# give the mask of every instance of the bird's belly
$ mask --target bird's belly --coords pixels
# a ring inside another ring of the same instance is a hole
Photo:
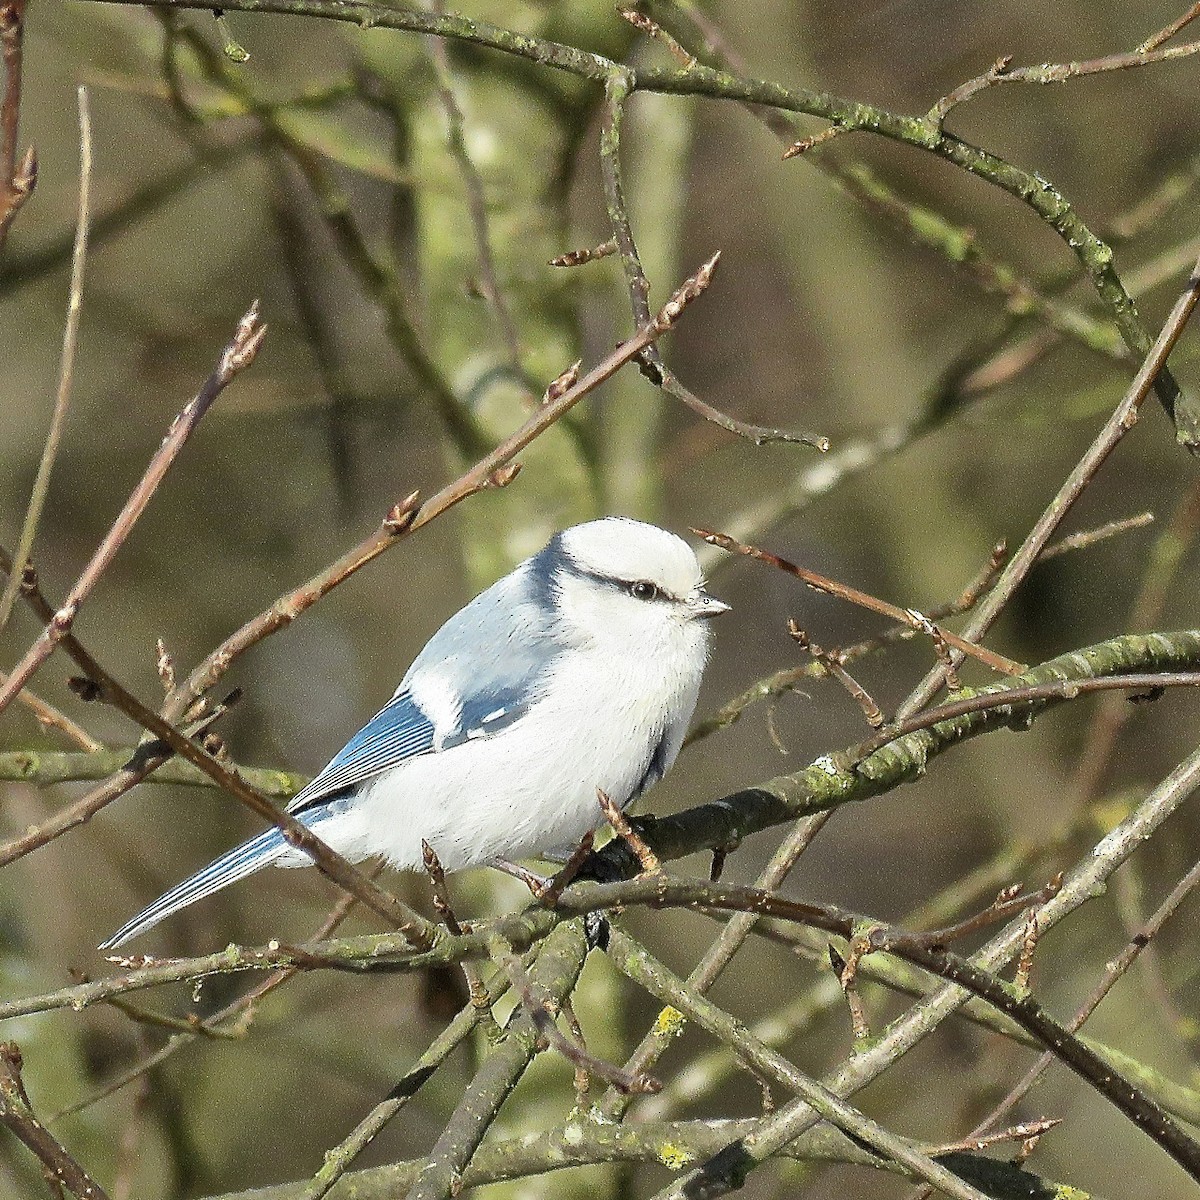
[[[574,845],[588,831],[603,823],[596,788],[623,805],[636,792],[664,732],[665,712],[611,714],[582,703],[575,712],[558,710],[553,721],[522,719],[500,733],[411,760],[383,776],[362,794],[360,813],[372,844],[369,850],[400,869],[419,869],[422,864],[422,840],[428,842],[447,869],[455,870],[496,860],[529,857],[540,851]],[[615,740],[613,728],[627,731]],[[626,718],[614,726],[611,716]]]

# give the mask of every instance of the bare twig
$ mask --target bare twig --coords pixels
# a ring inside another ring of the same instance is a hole
[[[685,71],[696,65],[697,59],[689,52],[667,31],[650,17],[636,9],[620,7],[618,11],[620,16],[636,28],[661,43]]]
[[[597,787],[597,797],[601,810],[616,834],[626,843],[637,858],[644,874],[661,873],[661,864],[659,860],[619,807],[601,788]]]
[[[855,751],[858,762],[900,737],[970,713],[992,709],[1025,708],[1049,700],[1073,699],[1089,693],[1116,690],[1138,693],[1152,693],[1160,688],[1200,686],[1200,671],[1134,673],[1075,681],[1056,680],[1024,687],[1014,687],[1005,691],[1002,698],[996,693],[979,694],[950,701],[884,728],[874,737],[860,744]]]
[[[937,102],[925,118],[939,129],[951,110],[993,86],[1006,83],[1051,84],[1091,75],[1140,67],[1187,57],[1200,51],[1200,41],[1166,48],[1161,45],[1197,16],[1194,6],[1182,18],[1151,36],[1133,51],[1107,55],[1097,58],[1066,63],[1047,63],[1035,66],[1012,67],[1010,55],[999,58],[988,71],[956,88]]]
[[[661,1090],[661,1082],[643,1071],[636,1073],[624,1070],[589,1053],[583,1044],[567,1038],[557,1027],[556,1018],[562,1007],[562,1001],[552,1001],[538,992],[511,946],[500,939],[494,939],[491,948],[492,958],[509,978],[529,1017],[540,1034],[553,1048],[577,1068],[592,1076],[602,1079],[625,1094],[652,1094]]]
[[[33,146],[29,147],[18,164],[17,157],[22,86],[22,71],[25,0],[1,0],[0,5],[0,55],[4,70],[4,91],[0,106],[0,254],[4,248],[11,225],[21,207],[31,195],[37,181],[37,158]]]
[[[827,651],[811,639],[806,631],[800,628],[794,619],[789,619],[789,634],[827,673],[841,684],[860,707],[867,722],[872,728],[879,729],[885,722],[885,717],[879,706],[865,689],[850,674],[843,665],[844,660],[839,650]]]
[[[1142,42],[1137,48],[1137,52],[1144,53],[1154,50],[1173,37],[1200,15],[1200,2],[1192,5],[1178,18]]]
[[[964,641],[976,643],[985,635],[1028,573],[1055,531],[1125,434],[1136,424],[1141,407],[1188,321],[1200,295],[1200,262],[1198,258],[1186,286],[1164,324],[1155,342],[1121,401],[1036,523],[1004,570],[998,582],[975,611],[962,635]],[[940,663],[909,696],[899,710],[899,716],[908,716],[929,702],[945,682],[945,669]]]
[[[594,831],[589,830],[585,834],[566,862],[551,880],[549,885],[537,898],[546,906],[552,908],[563,891],[574,879],[585,862],[591,854],[595,836]]]
[[[458,937],[464,931],[451,904],[444,870],[435,850],[422,838],[423,862],[431,883],[435,911],[451,934]],[[461,965],[471,1002],[485,1020],[491,1020],[491,1011],[486,988],[476,964],[465,960]]]
[[[1066,536],[1044,547],[1038,557],[1038,563],[1044,562],[1064,554],[1087,548],[1111,537],[1150,525],[1154,520],[1154,515],[1150,510],[1129,517],[1111,521],[1089,530]]]
[[[813,590],[837,597],[911,627],[919,632],[930,634],[931,622],[916,609],[903,609],[847,585],[839,583],[760,548],[744,544],[727,535],[694,527],[691,531],[710,544],[725,550],[757,559],[798,578]],[[1013,676],[1026,670],[1023,665],[940,628],[935,633],[963,654],[977,659],[995,671]]]
[[[14,565],[0,599],[0,632],[6,627],[33,544],[36,530],[48,492],[51,470],[57,454],[70,397],[82,302],[83,274],[87,251],[92,165],[91,119],[87,91],[82,86],[77,89],[80,139],[80,164],[77,220],[67,312],[64,328],[57,393],[47,436],[14,556]]]
[[[18,694],[18,700],[31,711],[39,723],[49,728],[57,729],[87,752],[103,751],[104,747],[81,726],[64,713],[26,688]],[[6,680],[7,676],[0,671],[0,685]]]
[[[65,600],[38,640],[31,646],[0,689],[0,713],[49,657],[71,628],[81,608],[137,522],[165,475],[199,422],[223,390],[241,370],[250,365],[262,343],[266,328],[260,320],[256,301],[242,319],[233,337],[224,350],[216,368],[197,394],[176,417],[141,479]]]

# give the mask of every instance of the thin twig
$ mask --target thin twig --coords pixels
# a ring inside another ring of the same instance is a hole
[[[434,909],[452,935],[461,936],[463,929],[455,913],[450,900],[444,869],[435,851],[423,838],[421,842],[424,866],[431,883]],[[485,985],[476,964],[465,960],[461,965],[471,1004],[480,1011],[482,1018],[494,1023]]]
[[[1195,3],[1178,18],[1142,42],[1137,48],[1138,52],[1144,53],[1154,50],[1177,34],[1200,14],[1200,3]]]
[[[468,151],[464,132],[465,119],[455,93],[448,52],[444,39],[432,37],[425,40],[434,70],[438,95],[447,120],[447,146],[459,169],[476,246],[482,290],[492,309],[512,366],[521,375],[521,347],[518,329],[500,283],[491,238],[483,181]],[[443,0],[434,0],[432,6],[435,11],[445,13]]]
[[[918,632],[929,634],[931,626],[929,619],[915,609],[903,609],[847,585],[842,584],[757,547],[741,543],[728,535],[694,527],[691,531],[707,542],[724,550],[757,559],[799,579],[813,590],[839,598],[908,625]],[[977,659],[995,671],[1011,675],[1022,674],[1025,666],[940,628],[935,633],[963,654]]]
[[[1027,575],[1054,533],[1120,441],[1136,423],[1142,406],[1188,321],[1200,295],[1200,261],[1198,257],[1185,288],[1173,308],[1154,343],[1122,399],[1005,568],[999,580],[975,611],[962,635],[962,641],[976,643],[985,635]],[[900,707],[899,715],[904,718],[927,704],[945,682],[945,668],[940,664],[925,677]]]
[[[251,364],[262,343],[266,328],[260,320],[256,301],[242,319],[233,337],[222,352],[218,365],[197,394],[174,419],[160,447],[99,546],[42,635],[29,649],[0,688],[0,713],[49,657],[71,628],[81,608],[129,535],[161,482],[199,422],[223,390],[239,372]]]
[[[1001,693],[977,694],[950,701],[883,728],[877,735],[861,743],[856,752],[856,760],[861,761],[898,738],[968,714],[997,708],[1018,710],[1046,701],[1072,699],[1095,692],[1118,690],[1151,695],[1162,687],[1200,687],[1200,671],[1135,673],[1074,681],[1055,680],[1028,686],[1010,688]],[[1018,722],[1023,718],[1014,710],[1013,719]]]
[[[94,738],[81,726],[64,713],[25,687],[18,695],[17,700],[30,710],[39,723],[47,727],[57,729],[87,752],[89,758],[92,753],[104,752],[104,745]],[[0,685],[8,678],[4,673],[0,671]],[[28,752],[30,761],[37,757],[38,752]],[[20,777],[24,778],[28,777],[23,771]],[[4,754],[0,752],[0,761],[4,758]],[[4,777],[2,769],[0,769],[0,778]]]
[[[1045,546],[1038,556],[1038,562],[1042,563],[1066,553],[1088,548],[1111,537],[1150,525],[1154,520],[1154,515],[1150,510],[1129,517],[1108,522],[1092,529],[1069,535]]]
[[[620,158],[620,139],[626,101],[633,87],[633,75],[625,68],[615,68],[606,81],[602,125],[600,157],[609,219],[625,273],[631,309],[636,324],[641,325],[648,319],[650,286],[636,247],[626,205]],[[663,391],[681,401],[705,419],[734,434],[761,445],[773,442],[787,442],[812,446],[825,453],[830,447],[829,439],[820,434],[794,433],[747,423],[722,412],[693,394],[666,366],[656,347],[651,346],[638,358],[644,374]]]
[[[0,254],[4,249],[9,230],[19,210],[28,199],[36,185],[38,168],[36,153],[31,145],[18,164],[17,155],[22,87],[22,71],[25,0],[0,0],[0,56],[4,70],[4,91],[0,106]]]
[[[501,939],[495,939],[490,948],[493,959],[510,980],[528,1015],[541,1036],[560,1054],[577,1068],[605,1081],[625,1094],[653,1094],[661,1090],[662,1082],[644,1072],[635,1073],[624,1070],[589,1053],[584,1045],[567,1038],[556,1026],[556,1017],[563,1001],[555,1003],[537,994],[537,990],[511,947]]]
[[[193,670],[169,702],[173,709],[187,704],[213,686],[237,657],[267,637],[285,627],[335,587],[397,543],[401,537],[423,527],[443,513],[497,481],[497,473],[510,464],[520,452],[584,398],[674,326],[688,306],[709,288],[719,259],[719,252],[699,267],[695,274],[684,281],[649,323],[599,361],[557,399],[538,408],[523,425],[459,477],[422,504],[416,492],[388,515],[381,528],[305,583],[283,595],[268,608],[229,636]]]
[[[1153,35],[1133,51],[1112,54],[1092,59],[1065,63],[1046,63],[1035,66],[1012,67],[1010,55],[999,58],[988,71],[956,88],[937,102],[925,118],[940,129],[950,111],[991,87],[1004,83],[1045,84],[1061,83],[1074,78],[1140,67],[1187,57],[1200,51],[1200,41],[1165,48],[1161,45],[1196,16],[1194,8],[1178,21]]]
[[[91,121],[87,90],[81,86],[77,90],[80,145],[78,208],[67,312],[64,328],[57,393],[48,432],[14,556],[14,565],[0,599],[0,632],[8,622],[26,564],[32,551],[36,530],[49,490],[50,475],[57,453],[66,417],[71,391],[82,302],[83,275],[87,249],[92,168]]]
[[[844,667],[841,652],[837,650],[827,651],[811,639],[806,631],[800,628],[794,620],[789,620],[789,635],[803,649],[832,677],[840,683],[860,707],[867,723],[877,730],[885,723],[885,717],[879,706],[865,689]]]
[[[661,872],[661,863],[637,830],[633,826],[617,804],[598,786],[596,792],[601,810],[616,834],[626,843],[637,858],[644,874],[655,874]]]

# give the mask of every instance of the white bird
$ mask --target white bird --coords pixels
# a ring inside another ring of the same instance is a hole
[[[693,713],[708,649],[708,620],[729,608],[706,593],[697,556],[684,540],[655,526],[611,516],[567,529],[456,613],[428,642],[389,701],[288,805],[288,811],[352,863],[378,856],[399,870],[423,867],[422,840],[430,845],[447,870],[490,864],[511,870],[514,860],[572,848],[603,820],[597,788],[623,808],[663,777],[675,761]],[[168,916],[268,865],[301,867],[312,861],[272,827],[172,888],[103,943],[102,950],[118,947]]]

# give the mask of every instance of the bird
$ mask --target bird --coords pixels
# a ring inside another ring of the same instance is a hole
[[[684,539],[658,526],[611,515],[566,529],[451,616],[413,661],[391,698],[286,806],[290,813],[351,863],[377,857],[400,871],[423,868],[425,842],[446,871],[492,865],[523,876],[518,859],[563,857],[604,820],[597,789],[624,809],[667,774],[683,745],[709,651],[709,620],[730,607],[708,593],[697,555]],[[184,908],[268,866],[308,867],[313,860],[270,827],[166,892],[100,945],[103,951],[118,948]]]

